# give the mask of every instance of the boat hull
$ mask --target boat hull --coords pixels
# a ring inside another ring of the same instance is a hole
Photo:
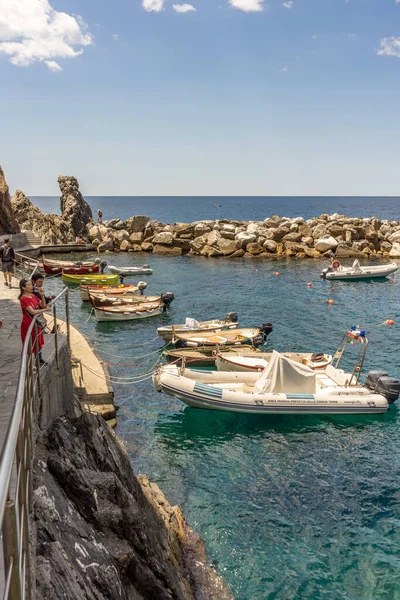
[[[110,285],[118,283],[118,275],[100,275],[102,274],[94,275],[76,275],[78,274],[70,275],[63,272],[62,277],[63,281],[70,283],[88,285]]]
[[[126,268],[126,269],[113,266],[108,266],[108,270],[112,273],[123,277],[134,276],[141,274],[149,275],[153,273],[152,269],[148,267],[140,267]]]
[[[139,294],[139,288],[132,284],[108,285],[101,285],[91,286],[86,285],[81,282],[80,295],[83,302],[89,302],[89,292],[94,291],[107,295],[120,296],[127,294]]]
[[[95,274],[99,273],[99,265],[94,265],[90,267],[84,266],[79,267],[81,266],[75,267],[77,266],[67,267],[63,267],[62,272],[63,274],[72,275],[86,275]]]
[[[279,414],[342,415],[365,414],[383,414],[388,410],[389,404],[383,396],[369,393],[359,385],[355,391],[345,387],[336,388],[335,393],[329,396],[325,393],[307,394],[291,394],[253,393],[223,388],[224,384],[219,385],[211,385],[192,380],[183,376],[157,372],[153,377],[154,388],[179,399],[190,407],[202,409],[253,414]]]
[[[162,305],[147,310],[139,311],[126,311],[128,310],[113,311],[105,309],[100,309],[96,308],[94,309],[97,322],[104,322],[129,321],[142,319],[160,315],[163,311],[163,305]]]
[[[170,343],[175,335],[181,335],[187,333],[216,333],[225,330],[230,330],[238,328],[238,323],[225,323],[221,321],[214,321],[209,324],[203,323],[197,328],[191,328],[184,325],[168,326],[160,327],[157,329],[157,333],[166,343]]]
[[[397,264],[393,264],[384,268],[379,266],[367,267],[361,267],[361,271],[357,272],[351,269],[336,270],[331,272],[326,273],[325,278],[328,280],[361,280],[380,279],[385,278],[399,270]]]

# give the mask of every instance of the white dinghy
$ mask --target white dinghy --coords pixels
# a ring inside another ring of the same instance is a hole
[[[264,370],[272,357],[272,353],[259,353],[258,356],[242,356],[238,353],[233,353],[217,351],[215,363],[218,371],[227,371],[260,372]],[[321,353],[305,353],[285,352],[281,354],[289,359],[307,366],[312,369],[325,369],[332,361],[332,356]]]
[[[384,278],[396,272],[399,268],[397,264],[395,263],[384,264],[372,266],[361,266],[358,260],[356,259],[351,267],[343,267],[338,260],[333,260],[332,265],[322,270],[321,277],[328,280],[358,280],[369,279]]]
[[[176,397],[191,407],[216,410],[262,414],[358,414],[385,413],[391,404],[398,398],[400,391],[400,381],[389,377],[385,371],[372,371],[368,374],[364,386],[359,380],[366,353],[368,342],[363,332],[352,330],[344,335],[335,354],[333,363],[320,371],[313,370],[274,351],[270,362],[255,382],[249,381],[250,373],[227,372],[220,374],[222,381],[216,376],[212,383],[203,383],[204,376],[195,379],[185,376],[185,370],[171,371],[170,367],[164,367],[154,373],[153,382],[155,389]],[[346,372],[338,367],[349,341],[359,343],[359,349],[352,372]],[[232,378],[227,382],[228,375]]]
[[[153,270],[146,264],[146,265],[135,267],[118,267],[110,265],[108,268],[111,273],[116,274],[122,277],[133,276],[141,274],[152,274]]]
[[[238,320],[237,313],[231,312],[226,315],[225,319],[216,319],[205,321],[198,321],[192,318],[186,318],[185,324],[179,324],[168,326],[162,326],[157,329],[157,333],[166,343],[170,343],[176,335],[184,334],[190,332],[215,332],[227,329],[236,329],[238,326]]]

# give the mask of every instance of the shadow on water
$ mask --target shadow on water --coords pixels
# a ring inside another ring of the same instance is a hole
[[[341,429],[353,429],[357,431],[387,427],[396,423],[397,417],[397,411],[393,407],[384,415],[348,415],[326,416],[296,415],[253,415],[216,411],[203,410],[187,407],[184,410],[169,417],[158,420],[155,425],[155,433],[161,439],[168,440],[168,444],[174,443],[177,447],[184,449],[193,445],[193,439],[199,445],[210,446],[233,439],[238,436],[245,436],[250,439],[264,438],[269,435],[276,435],[294,438],[300,443],[305,434],[320,433],[328,430]]]

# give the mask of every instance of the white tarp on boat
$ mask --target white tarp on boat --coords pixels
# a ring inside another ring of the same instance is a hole
[[[186,317],[185,323],[185,327],[188,328],[200,328],[200,324],[198,321],[193,318]]]
[[[309,394],[315,393],[316,389],[316,373],[308,367],[298,362],[293,361],[274,350],[270,361],[255,385],[256,392],[273,393],[290,393]]]

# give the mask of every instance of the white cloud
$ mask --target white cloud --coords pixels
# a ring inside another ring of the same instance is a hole
[[[294,1],[293,0],[289,0],[286,2],[282,3],[282,6],[286,8],[291,9],[293,7],[294,3]]]
[[[52,58],[73,58],[83,53],[83,48],[77,49],[75,47],[88,46],[94,41],[92,35],[86,31],[87,27],[80,17],[71,15],[54,10],[48,0],[0,0],[0,53],[8,55],[13,65],[26,67],[37,61],[46,63],[50,70],[54,71],[62,69]]]
[[[112,36],[113,40],[117,41],[119,38],[119,34],[112,34]]]
[[[189,4],[174,4],[173,7],[174,10],[179,13],[186,13],[192,11],[196,11],[196,8],[193,6]]]
[[[143,0],[142,5],[145,10],[149,12],[158,12],[162,11],[164,2],[164,0]]]
[[[392,36],[393,37],[383,38],[380,43],[380,48],[377,52],[378,55],[385,56],[391,56],[400,57],[400,37],[396,37]]]
[[[288,70],[289,69],[285,67],[280,70],[283,72],[287,72]]]
[[[245,12],[259,12],[263,10],[263,6],[264,0],[229,0],[230,5],[235,8],[239,9]]]
[[[45,60],[47,61],[44,61],[48,68],[53,72],[58,72],[63,70],[63,68],[55,61],[51,61]]]

